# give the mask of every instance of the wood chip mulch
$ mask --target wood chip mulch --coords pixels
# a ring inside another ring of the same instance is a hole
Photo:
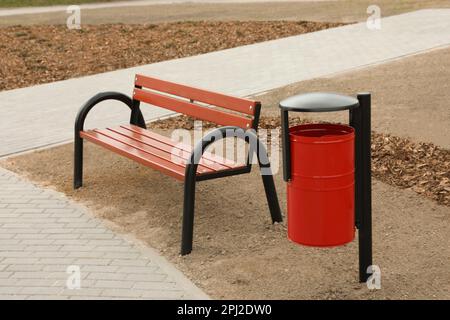
[[[372,132],[372,172],[374,177],[384,182],[394,186],[406,189],[411,189],[417,193],[432,199],[441,205],[450,206],[450,150],[441,148],[431,143],[417,143],[405,138],[401,138],[393,135]],[[162,129],[181,128],[193,130],[193,119],[185,116],[180,116],[150,123],[148,127]],[[275,129],[280,128],[280,119],[277,117],[268,117],[262,116],[260,120],[260,128],[271,129]],[[290,123],[293,125],[305,123],[304,119],[292,118]],[[214,127],[214,124],[203,122],[203,128],[208,129]]]
[[[5,90],[45,83],[135,66],[210,52],[325,29],[344,25],[340,23],[329,23],[297,21],[254,21],[252,22],[183,22],[141,25],[110,24],[93,26],[83,25],[81,30],[70,30],[65,26],[19,26],[0,28],[0,90]]]

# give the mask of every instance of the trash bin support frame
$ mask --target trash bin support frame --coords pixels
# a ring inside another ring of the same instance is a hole
[[[286,108],[280,105],[281,111],[282,144],[283,166],[283,175],[284,181],[289,182],[291,178],[291,168],[289,130],[289,111],[302,112],[323,112],[345,110],[349,110],[349,125],[355,129],[355,226],[358,230],[359,264],[359,282],[366,282],[371,274],[370,266],[372,266],[372,225],[371,172],[371,93],[359,93],[357,97],[359,104],[344,106],[333,110],[324,108],[319,110],[313,109],[292,109]]]

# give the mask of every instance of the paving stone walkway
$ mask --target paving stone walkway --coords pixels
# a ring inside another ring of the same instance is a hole
[[[59,193],[39,188],[29,183],[7,170],[0,168],[0,299],[135,299],[207,299],[206,295],[170,264],[149,248],[141,247],[108,229],[83,207],[73,203]],[[76,289],[77,285],[77,268],[79,268],[80,289]]]

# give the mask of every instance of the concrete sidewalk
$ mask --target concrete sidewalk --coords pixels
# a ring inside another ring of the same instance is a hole
[[[71,202],[60,193],[41,189],[23,180],[7,170],[0,168],[0,299],[122,299],[126,298],[141,299],[209,299],[207,296],[169,263],[152,250],[144,246],[140,247],[109,230],[98,220],[89,214],[85,208]],[[80,289],[67,288],[67,281],[71,273],[67,273],[69,265],[80,269]]]
[[[364,23],[352,25],[210,53],[202,55],[158,63],[26,88],[0,92],[0,111],[2,115],[0,122],[0,155],[6,155],[71,140],[73,135],[73,124],[76,113],[82,104],[90,97],[100,91],[121,91],[130,94],[135,73],[142,73],[240,96],[252,95],[292,83],[375,64],[438,47],[450,45],[450,9],[438,9],[434,10],[423,10],[382,19],[382,30],[369,30]],[[87,127],[99,127],[125,121],[129,116],[127,108],[117,104],[112,103],[94,110],[87,122]],[[169,115],[169,111],[143,105],[143,110],[147,120]]]

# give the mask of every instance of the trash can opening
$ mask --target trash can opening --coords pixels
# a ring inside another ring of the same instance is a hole
[[[337,124],[304,124],[289,128],[290,137],[291,141],[313,142],[317,142],[326,141],[332,142],[337,140],[342,141],[342,139],[347,140],[344,138],[352,139],[354,135],[354,129],[349,126]]]

